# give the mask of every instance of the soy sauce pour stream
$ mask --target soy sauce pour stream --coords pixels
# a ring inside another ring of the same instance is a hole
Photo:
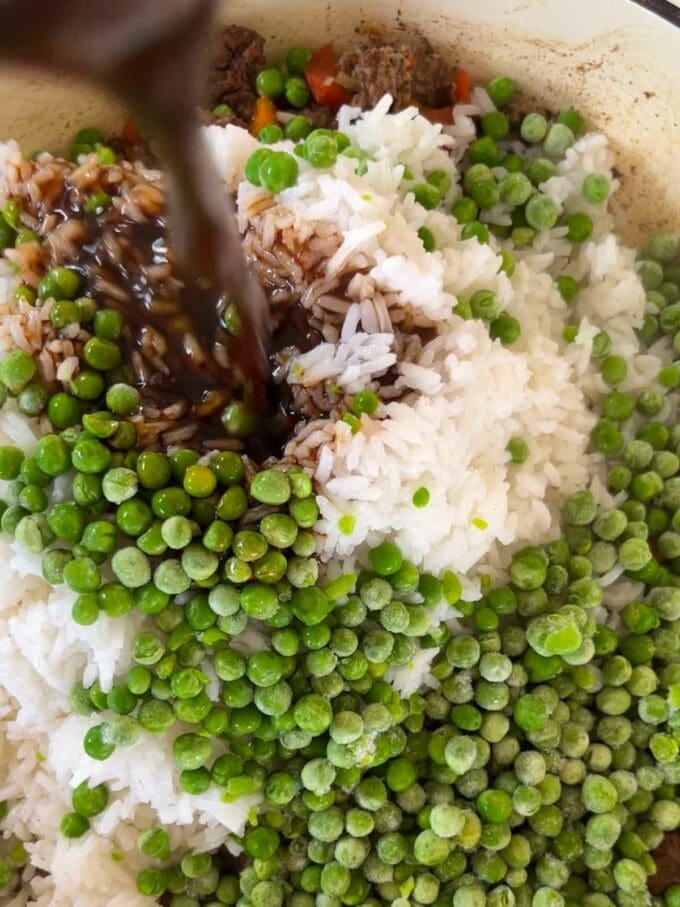
[[[198,110],[206,70],[205,61],[214,11],[213,0],[0,0],[0,57],[61,71],[98,83],[118,96],[142,125],[169,176],[169,209],[174,244],[184,273],[228,295],[238,306],[242,327],[237,343],[232,345],[232,358],[252,404],[263,410],[266,403],[265,383],[268,370],[266,349],[270,330],[268,305],[263,292],[246,267],[232,205],[213,168],[199,131]],[[204,302],[188,314],[208,352],[218,334],[218,311],[206,293],[196,296]],[[219,367],[210,357],[208,369],[214,382]]]

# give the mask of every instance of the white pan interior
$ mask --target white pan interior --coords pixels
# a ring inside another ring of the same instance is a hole
[[[675,225],[680,221],[680,180],[675,178],[680,144],[680,30],[629,0],[491,0],[403,0],[399,4],[386,0],[334,0],[323,7],[315,0],[237,0],[222,5],[223,18],[259,29],[269,40],[269,54],[274,57],[292,42],[316,45],[333,39],[339,46],[350,43],[357,28],[392,35],[416,31],[425,36],[453,62],[481,78],[501,71],[516,78],[530,102],[552,108],[574,106],[583,112],[594,127],[609,134],[614,144],[624,187],[617,200],[620,225],[634,242],[659,226]],[[115,127],[122,117],[118,106],[105,96],[51,75],[1,71],[0,139],[17,138],[27,152],[40,147],[57,148],[83,124]]]

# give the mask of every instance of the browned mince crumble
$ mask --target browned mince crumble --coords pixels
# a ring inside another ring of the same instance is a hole
[[[672,832],[667,832],[661,844],[652,854],[656,867],[656,873],[648,878],[648,888],[651,894],[657,897],[662,896],[665,890],[672,885],[680,884],[680,829]]]

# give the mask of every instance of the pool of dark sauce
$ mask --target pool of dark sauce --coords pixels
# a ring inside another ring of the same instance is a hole
[[[104,3],[80,0],[0,0],[0,56],[75,75],[102,85],[121,99],[134,117],[169,177],[169,221],[172,244],[185,285],[172,301],[160,306],[145,284],[144,264],[168,261],[167,233],[164,215],[144,225],[122,221],[108,224],[133,250],[140,265],[127,271],[112,260],[95,221],[90,222],[92,235],[77,263],[86,287],[101,299],[93,272],[114,271],[130,297],[124,308],[129,343],[134,346],[149,325],[166,340],[169,375],[141,389],[161,403],[184,397],[191,403],[191,417],[201,425],[192,445],[220,436],[219,413],[232,394],[243,396],[260,411],[261,432],[250,448],[254,456],[277,452],[292,423],[288,406],[271,387],[269,352],[294,344],[301,348],[310,345],[305,318],[287,319],[284,333],[270,340],[269,308],[264,292],[247,269],[231,202],[214,171],[200,135],[198,115],[214,13],[214,0],[108,0]],[[229,343],[219,317],[229,300],[238,305],[241,327],[237,342]],[[228,345],[228,368],[214,352],[215,343]],[[84,216],[69,205],[68,193],[61,206],[64,217]],[[198,342],[186,344],[187,335],[193,335]]]

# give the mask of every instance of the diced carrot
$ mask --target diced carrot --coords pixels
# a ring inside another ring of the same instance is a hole
[[[253,136],[257,136],[262,128],[268,125],[277,123],[276,114],[276,107],[271,99],[263,97],[258,97],[250,123],[249,130]]]
[[[464,70],[460,70],[456,76],[452,87],[453,101],[460,103],[468,103],[470,100],[470,78],[468,73]]]
[[[336,108],[349,101],[351,96],[347,89],[336,81],[338,69],[335,52],[332,44],[326,44],[319,48],[305,68],[305,76],[313,96],[317,103],[327,107]]]
[[[141,138],[132,119],[128,117],[124,122],[121,132],[121,136],[125,144],[136,145],[141,143]]]
[[[420,113],[428,120],[432,123],[439,123],[445,125],[452,125],[453,121],[452,106],[445,107],[433,109],[429,108],[420,108]]]

